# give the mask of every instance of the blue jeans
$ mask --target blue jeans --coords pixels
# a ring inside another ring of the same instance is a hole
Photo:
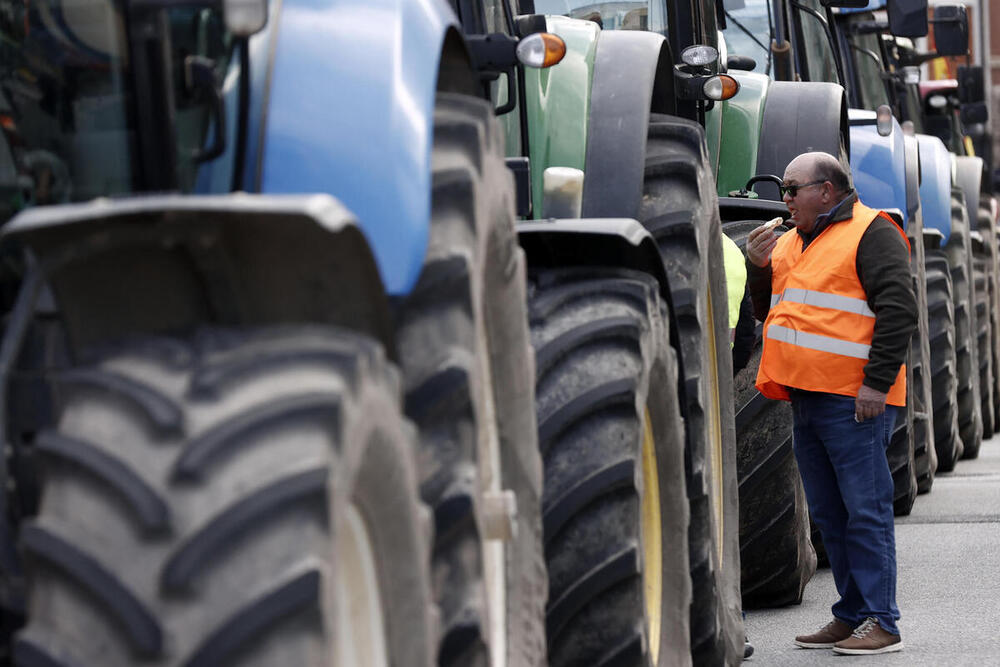
[[[840,599],[832,607],[833,615],[854,628],[868,617],[878,618],[881,628],[899,635],[896,623],[900,616],[896,603],[896,568],[893,501],[894,486],[886,455],[898,408],[887,405],[884,414],[860,423],[855,422],[855,398],[829,394],[792,391],[794,450],[812,518],[821,533]]]

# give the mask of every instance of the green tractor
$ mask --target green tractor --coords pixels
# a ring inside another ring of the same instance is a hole
[[[610,26],[624,33],[631,28],[666,34],[677,50],[710,46],[721,55],[715,71],[725,73],[739,83],[740,91],[735,97],[692,105],[679,102],[705,130],[711,172],[715,175],[723,231],[739,244],[745,243],[746,234],[764,220],[789,215],[776,186],[790,158],[806,150],[822,150],[839,157],[846,167],[849,160],[850,141],[846,98],[842,86],[822,81],[805,83],[768,75],[781,65],[782,43],[787,47],[787,36],[778,36],[774,66],[769,68],[770,47],[758,54],[739,50],[743,43],[733,35],[747,36],[730,11],[738,2],[703,2],[693,11],[663,0],[631,3],[575,3],[568,13],[579,18],[600,17],[606,31]],[[809,537],[808,513],[792,450],[790,406],[764,399],[753,387],[762,344],[758,324],[756,347],[749,365],[734,377],[735,423],[738,446],[742,596],[745,605],[779,605],[800,601],[805,586],[815,570],[815,556]]]
[[[488,31],[491,4],[461,14],[473,48],[477,63],[491,58],[496,75],[486,82],[508,131],[509,164],[520,177],[520,242],[527,256],[529,321],[536,357],[539,440],[544,467],[543,530],[549,585],[547,616],[548,656],[551,664],[735,664],[743,658],[744,638],[741,616],[737,457],[733,425],[732,376],[720,222],[714,172],[703,124],[710,101],[736,92],[735,81],[722,75],[715,35],[713,2],[673,3],[670,18],[643,3],[521,2]],[[560,37],[567,51],[559,64],[541,71],[517,69],[499,55],[500,43],[542,32]]]

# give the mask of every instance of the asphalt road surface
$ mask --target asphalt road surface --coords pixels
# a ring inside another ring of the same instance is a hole
[[[836,600],[833,579],[828,568],[819,570],[806,588],[801,605],[747,612],[746,627],[756,652],[746,664],[769,665],[836,665],[844,667],[849,663],[945,667],[974,666],[1000,666],[1000,434],[983,443],[979,459],[960,461],[953,472],[936,476],[931,492],[918,497],[910,516],[896,519],[896,536],[898,571],[897,602],[902,616],[899,625],[905,649],[898,653],[868,656],[840,656],[827,649],[800,649],[793,644],[793,636],[818,630],[831,619],[830,605]]]

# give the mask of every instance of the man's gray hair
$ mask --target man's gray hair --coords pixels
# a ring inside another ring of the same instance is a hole
[[[814,180],[830,181],[837,192],[848,192],[852,187],[849,173],[844,168],[836,158],[830,155],[828,159],[816,159],[814,167]]]

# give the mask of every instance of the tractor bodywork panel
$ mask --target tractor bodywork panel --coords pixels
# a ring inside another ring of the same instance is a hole
[[[433,114],[440,56],[447,31],[455,28],[455,17],[444,0],[416,3],[405,0],[367,0],[363,3],[340,0],[283,0],[268,27],[276,32],[266,82],[269,87],[260,120],[260,143],[259,192],[276,194],[321,192],[337,196],[355,213],[377,259],[386,289],[393,294],[406,293],[416,281],[425,253],[430,213]]]
[[[731,72],[740,84],[740,91],[735,97],[715,106],[707,115],[721,114],[721,128],[723,140],[719,139],[719,154],[717,174],[718,194],[723,197],[744,187],[748,179],[755,175],[759,139],[768,91],[771,81],[767,76],[748,72]]]
[[[862,202],[875,209],[898,209],[904,216],[905,223],[907,213],[905,148],[902,130],[894,118],[892,133],[885,137],[879,136],[875,124],[875,112],[851,109],[849,113],[852,122],[851,131],[851,170],[855,187]],[[854,123],[869,123],[860,125]]]
[[[560,63],[547,69],[525,68],[526,97],[524,101],[527,111],[533,206],[536,218],[542,213],[543,175],[545,168],[557,166],[584,170],[586,151],[591,88],[598,37],[602,33],[596,23],[554,15],[546,17],[548,31],[561,37],[566,43],[566,54]]]
[[[942,141],[933,135],[917,134],[919,150],[921,179],[919,189],[924,230],[935,229],[942,234],[942,245],[948,242],[951,230],[951,217],[950,204],[952,172],[951,155]]]

